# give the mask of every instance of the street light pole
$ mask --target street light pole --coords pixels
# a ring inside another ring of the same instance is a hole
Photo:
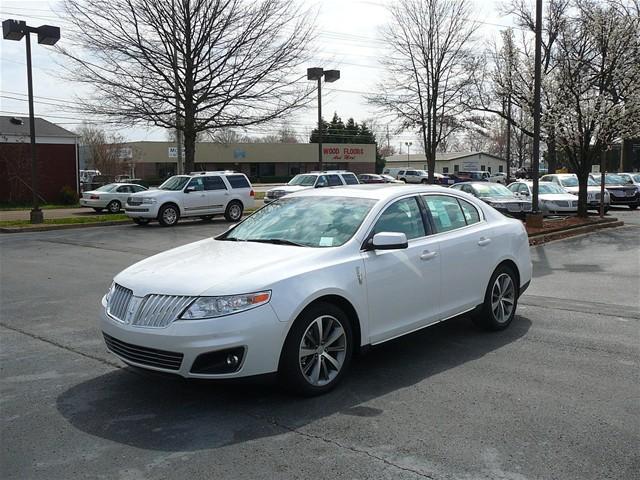
[[[405,142],[405,144],[407,147],[407,167],[410,167],[410,148],[412,144],[412,142]]]
[[[34,224],[43,222],[43,213],[39,206],[37,190],[37,154],[33,94],[33,87],[31,53],[30,34],[35,32],[38,36],[38,44],[53,45],[60,39],[60,31],[59,27],[44,25],[36,28],[28,26],[25,21],[19,21],[11,19],[2,21],[3,39],[18,41],[26,36],[27,83],[28,93],[29,119],[31,154],[31,179],[32,201],[32,209],[30,213],[30,222]]]
[[[539,214],[539,167],[540,145],[540,125],[541,121],[540,116],[541,77],[541,54],[542,32],[542,0],[536,0],[535,46],[534,94],[534,127],[532,169],[533,190],[532,195],[532,214],[536,215]]]
[[[325,82],[332,83],[340,78],[340,70],[325,70],[321,67],[307,68],[307,80],[317,81],[318,97],[318,160],[319,170],[323,171],[322,136],[322,115],[321,92],[321,81],[324,76]]]

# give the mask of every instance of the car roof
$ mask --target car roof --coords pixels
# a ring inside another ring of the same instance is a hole
[[[307,189],[287,195],[288,198],[293,196],[300,197],[306,196],[311,197],[317,196],[328,197],[339,197],[368,198],[378,200],[388,199],[409,194],[432,193],[448,193],[452,192],[448,188],[440,186],[419,185],[413,186],[402,184],[362,184],[358,185],[340,186],[317,189]]]

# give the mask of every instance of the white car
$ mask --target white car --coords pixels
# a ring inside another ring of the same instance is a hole
[[[504,172],[497,172],[493,174],[488,178],[488,182],[500,183],[506,186],[507,182],[507,174]]]
[[[571,194],[555,183],[551,182],[544,182],[540,181],[538,189],[539,209],[544,215],[562,213],[576,213],[578,208],[578,200],[576,196]],[[528,181],[518,181],[510,184],[508,187],[517,196],[531,200],[533,193],[533,183]]]
[[[405,183],[417,183],[428,184],[428,173],[424,170],[406,169],[408,170],[400,170],[397,175],[397,179]]]
[[[100,212],[105,208],[111,213],[117,213],[121,210],[127,199],[131,194],[146,191],[146,187],[137,184],[125,183],[112,183],[100,187],[91,191],[83,192],[79,202],[81,206],[93,208],[96,212]]]
[[[634,184],[634,185],[640,189],[640,173],[636,172],[634,173],[620,173],[616,174],[622,177],[629,182]]]
[[[440,187],[397,187],[381,184],[301,191],[267,205],[225,233],[155,255],[129,267],[117,275],[102,303],[100,326],[108,349],[127,364],[188,377],[213,379],[243,377],[277,372],[284,385],[308,396],[328,391],[343,377],[353,354],[366,346],[378,344],[466,312],[473,312],[476,322],[492,331],[506,328],[514,318],[518,298],[531,282],[532,269],[527,234],[522,223],[504,216],[473,196]]]
[[[248,179],[244,174],[228,171],[216,171],[214,172],[195,172],[188,175],[178,175],[171,177],[156,189],[130,195],[127,199],[125,206],[125,213],[136,223],[140,225],[148,224],[152,220],[157,219],[162,226],[173,226],[183,217],[199,217],[205,219],[209,219],[216,215],[224,215],[227,220],[233,222],[239,221],[246,209],[255,208],[255,193]]]
[[[277,187],[267,191],[264,198],[264,204],[269,203],[289,194],[307,189],[348,185],[356,185],[360,183],[356,175],[351,172],[334,170],[334,171],[311,172],[303,174],[298,174],[285,185]]]
[[[573,174],[548,174],[543,176],[538,180],[541,182],[552,182],[560,186],[572,195],[578,196],[579,192],[579,188],[577,175]],[[589,177],[587,185],[587,209],[600,209],[600,203],[601,191],[600,186]],[[609,210],[610,202],[610,194],[605,190],[604,198],[605,212]]]

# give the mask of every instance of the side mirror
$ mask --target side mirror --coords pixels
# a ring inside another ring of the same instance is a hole
[[[196,190],[195,186],[189,186],[185,188],[184,193],[188,193],[196,191]]]
[[[404,233],[396,232],[381,232],[374,235],[370,242],[372,249],[377,250],[389,250],[404,249],[408,248],[408,243],[406,235]]]

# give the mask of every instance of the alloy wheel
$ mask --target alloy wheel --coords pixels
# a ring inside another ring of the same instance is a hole
[[[241,207],[237,204],[232,204],[229,208],[229,216],[234,220],[236,220],[240,218],[242,214],[242,210]]]
[[[169,225],[170,225],[174,224],[177,220],[177,214],[176,210],[172,207],[169,207],[164,209],[162,213],[162,217],[165,223]]]
[[[304,377],[311,385],[322,386],[331,383],[342,370],[346,353],[347,337],[343,326],[337,318],[328,315],[324,315],[313,320],[306,330],[302,338],[299,349],[299,365]]]
[[[493,315],[496,321],[501,324],[505,323],[511,318],[515,303],[515,288],[511,276],[506,273],[501,273],[496,279],[492,288],[491,299],[491,307]]]

